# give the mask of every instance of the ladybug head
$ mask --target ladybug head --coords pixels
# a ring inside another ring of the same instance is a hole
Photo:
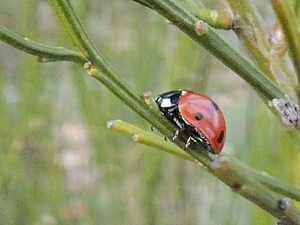
[[[155,100],[155,101],[159,108],[162,113],[165,113],[175,108],[177,108],[180,98],[182,94],[182,91],[180,90],[173,90],[164,93],[158,96]]]

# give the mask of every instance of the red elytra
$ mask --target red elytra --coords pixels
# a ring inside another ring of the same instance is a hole
[[[212,146],[215,154],[219,154],[224,146],[226,133],[226,127],[225,120],[223,114],[219,108],[213,100],[206,96],[199,93],[186,91],[182,91],[182,94],[178,104],[178,108],[180,113],[184,119],[202,133],[210,143]]]

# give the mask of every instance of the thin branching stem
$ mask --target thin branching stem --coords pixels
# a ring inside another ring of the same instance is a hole
[[[269,35],[267,31],[264,27],[259,17],[253,7],[250,1],[246,1],[226,0],[226,1],[230,6],[235,15],[236,22],[235,23],[236,29],[234,30],[237,36],[239,37],[249,53],[255,61],[255,62],[264,73],[268,77],[273,81],[275,81],[275,78],[270,68],[270,50]]]
[[[70,4],[67,0],[49,0],[49,2],[56,13],[62,22],[65,28],[71,37],[75,46],[77,46],[90,61],[89,65],[86,68],[89,74],[98,80],[103,84],[114,94],[139,115],[153,125],[157,130],[170,139],[174,136],[175,128],[171,123],[161,116],[159,112],[150,109],[143,98],[123,79],[115,72],[97,49],[84,30],[78,18]],[[174,142],[182,148],[185,148],[185,141],[187,137],[180,137]],[[211,161],[210,157],[202,151],[200,151],[200,159],[204,161]]]
[[[283,94],[281,90],[251,62],[243,57],[223,40],[212,28],[208,27],[207,31],[201,35],[198,35],[195,31],[194,26],[198,19],[183,7],[178,5],[177,1],[165,0],[147,0],[147,5],[152,9],[156,11],[170,21],[195,41],[205,48],[228,67],[235,72],[269,100],[276,98],[282,98]],[[145,3],[145,0],[133,0],[140,3]]]
[[[61,47],[53,47],[36,42],[27,38],[21,36],[0,25],[0,40],[20,50],[36,56],[38,57],[38,61],[43,62],[64,61],[68,61],[75,62],[80,64],[84,64],[87,60],[84,55],[78,52],[69,50]]]
[[[104,59],[87,36],[80,23],[76,15],[68,1],[64,0],[49,0],[58,17],[62,20],[65,27],[72,38],[74,43],[87,57],[90,61],[89,65],[85,67],[90,75],[91,75],[100,81],[118,97],[122,100],[137,113],[150,122],[161,131],[171,136],[169,129],[161,123],[157,124],[155,120],[161,116],[154,117],[155,114],[138,94],[122,79],[117,75]],[[200,151],[194,151],[187,148],[187,152],[189,153],[199,161],[205,165],[209,171],[240,194],[269,212],[273,215],[279,218],[285,214],[277,206],[278,199],[270,190],[265,187],[258,181],[247,177],[248,174],[238,170],[232,163],[223,163],[223,161],[217,158],[213,163],[210,163],[211,159],[210,157],[205,157],[204,153]],[[186,32],[191,30],[194,22],[189,21],[189,17],[184,17],[183,21],[179,21],[179,27]],[[296,217],[285,215],[289,221],[291,221],[296,224],[300,224],[300,214],[298,213]],[[162,7],[158,4],[154,4],[152,8],[158,8],[165,12],[169,10],[167,7]],[[218,48],[211,43],[216,43],[206,37],[211,47]],[[179,12],[179,7],[174,9]],[[172,22],[179,17],[173,18]],[[293,205],[289,208],[293,209]],[[172,4],[167,6],[173,6]],[[218,45],[223,47],[223,45]]]
[[[300,201],[300,189],[290,185],[275,178],[264,172],[260,171],[259,171],[244,164],[234,158],[230,157],[230,161],[234,163],[244,171],[248,173],[249,175],[250,176],[256,179],[271,190],[275,192],[295,200]]]
[[[167,141],[160,137],[156,135],[152,132],[152,133],[146,131],[133,125],[123,121],[119,120],[114,120],[116,121],[110,121],[107,123],[107,127],[115,131],[128,135],[132,137],[134,141],[138,142],[138,143],[153,147],[164,151],[186,160],[195,161],[195,159],[173,143],[169,141]],[[208,165],[211,162],[207,162]]]
[[[290,49],[291,56],[296,72],[298,79],[298,83],[300,80],[300,40],[298,26],[298,22],[296,16],[295,11],[291,9],[291,6],[289,1],[283,0],[272,0],[271,2],[278,19],[282,29],[284,31],[288,45],[289,51]]]
[[[49,0],[49,2],[66,29],[72,40],[74,45],[78,48],[81,53],[70,52],[63,50],[65,54],[69,54],[74,56],[74,62],[84,63],[85,68],[89,74],[98,80],[103,84],[134,111],[149,122],[159,131],[167,137],[172,138],[175,128],[172,124],[163,118],[158,112],[153,110],[147,105],[142,97],[114,71],[94,45],[83,28],[77,16],[68,0]],[[199,20],[182,7],[177,6],[176,1],[164,0],[134,0],[158,12],[172,22],[195,41],[203,46],[229,67],[242,77],[267,99],[279,98],[283,96],[283,93],[249,61],[242,57],[222,39],[218,36],[214,30],[209,27],[202,35],[198,35],[195,31],[194,24]],[[278,206],[279,197],[259,178],[260,176],[252,171],[244,168],[227,157],[219,157],[211,156],[203,151],[197,151],[189,149],[185,149],[184,139],[178,138],[175,143],[204,165],[207,170],[226,184],[235,192],[248,199],[278,218],[284,217],[288,224],[300,224],[300,212],[291,204],[284,210]],[[45,53],[35,54],[39,51],[33,47],[33,43],[21,39],[13,34],[2,29],[6,34],[3,39],[8,43],[12,45],[16,45],[20,43],[19,49],[41,56]],[[138,129],[134,131],[139,133],[145,143],[147,135]],[[284,185],[281,187],[273,180],[274,190],[278,189],[285,189]],[[187,159],[191,158],[179,152],[175,153],[169,149],[172,154],[178,154]],[[161,144],[152,141],[154,146]],[[49,55],[49,60],[56,57]],[[45,47],[43,52],[48,52]],[[43,46],[38,46],[41,50]],[[134,128],[127,127],[129,130]]]
[[[115,95],[121,99],[131,108],[140,115],[142,115],[145,119],[149,120],[153,119],[153,115],[148,107],[140,95],[125,82],[111,67],[106,61],[102,55],[97,49],[84,30],[79,20],[69,2],[65,0],[49,0],[49,2],[63,24],[65,28],[71,37],[74,45],[78,47],[83,54],[89,59],[92,65],[96,70],[90,74],[100,81],[112,91]],[[159,126],[157,122],[156,125],[161,129],[159,130],[164,130],[163,126]],[[168,133],[166,129],[164,133]]]
[[[146,131],[133,125],[123,121],[119,120],[109,121],[107,124],[108,128],[126,135],[132,136],[135,142],[146,145],[159,149],[183,159],[186,159],[198,163],[193,158],[184,151],[176,146],[174,143],[164,140],[160,137],[151,132]],[[232,157],[226,156],[228,159],[227,163],[234,164],[236,169],[248,174],[244,176],[250,177],[258,181],[266,187],[275,192],[295,200],[300,201],[300,189],[287,184],[265,173],[252,168],[244,164]],[[211,167],[211,162],[207,161],[205,164]],[[212,169],[208,171],[215,175]]]
[[[231,187],[233,191],[239,194],[247,199],[252,202],[258,205],[263,209],[268,212],[272,215],[277,218],[285,218],[288,223],[286,224],[300,224],[300,214],[296,207],[290,204],[288,208],[284,210],[279,207],[278,202],[281,200],[265,186],[253,177],[250,177],[245,170],[241,169],[238,165],[229,160],[230,159],[220,157],[215,163],[216,165],[214,171],[215,175],[226,184]]]

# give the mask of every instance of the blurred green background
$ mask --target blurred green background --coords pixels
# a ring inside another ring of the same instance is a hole
[[[276,224],[276,220],[262,210],[231,191],[228,187],[192,163],[149,147],[136,144],[130,139],[108,129],[105,124],[110,120],[121,119],[150,131],[151,126],[136,115],[106,89],[103,85],[87,75],[83,67],[65,62],[39,64],[33,57],[0,42],[0,220],[0,224],[33,225],[78,224],[82,225],[97,224],[188,224],[193,225]],[[252,89],[239,77],[157,14],[129,0],[71,0],[74,6],[92,39],[109,62],[122,77],[139,92],[150,91],[155,96],[167,90],[183,88],[203,93],[214,99],[223,110],[227,123],[227,141],[223,152],[232,155],[251,166],[292,184],[297,181],[299,147],[295,141],[299,135],[284,128]],[[75,49],[46,1],[38,0],[0,0],[0,24],[22,35],[45,44]],[[231,31],[220,31],[220,35],[226,35],[227,41],[242,52],[242,48]],[[265,2],[263,15],[267,25],[273,16],[271,8]]]

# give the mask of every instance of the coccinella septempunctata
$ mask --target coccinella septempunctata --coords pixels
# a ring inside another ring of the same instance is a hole
[[[189,137],[185,146],[188,148],[192,141],[205,147],[205,149],[214,154],[219,154],[224,146],[226,133],[226,126],[223,114],[215,102],[208,97],[199,93],[183,90],[172,90],[159,95],[155,100],[163,116],[164,116],[178,127],[179,129],[176,133],[173,139],[174,141],[176,139],[180,132],[187,134]]]

